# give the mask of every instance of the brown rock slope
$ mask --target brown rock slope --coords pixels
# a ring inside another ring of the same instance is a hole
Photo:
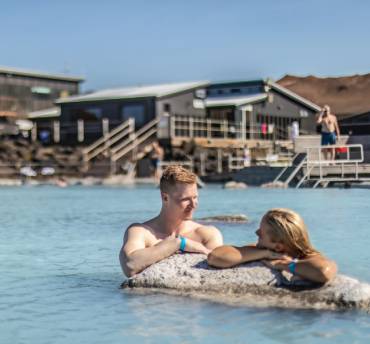
[[[370,112],[370,73],[363,75],[357,75],[341,77],[335,77],[321,78],[313,76],[302,77],[290,75],[283,76],[277,83],[321,106],[329,104],[335,114],[342,118],[364,113]]]

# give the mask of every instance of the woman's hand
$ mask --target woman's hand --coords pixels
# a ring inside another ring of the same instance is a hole
[[[293,258],[289,256],[285,255],[281,255],[281,257],[277,259],[272,258],[269,260],[266,259],[262,260],[262,263],[266,266],[273,269],[289,271],[289,267],[288,266],[293,260]]]

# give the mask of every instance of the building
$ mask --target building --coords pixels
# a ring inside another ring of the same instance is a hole
[[[25,118],[28,113],[53,107],[56,99],[75,95],[79,93],[79,85],[84,79],[79,77],[57,74],[51,74],[43,72],[39,72],[7,67],[0,67],[0,117],[12,117]]]
[[[205,81],[119,88],[99,91],[90,94],[73,96],[56,101],[60,108],[60,116],[53,119],[60,121],[60,141],[65,143],[74,144],[80,142],[84,144],[91,143],[128,119],[134,117],[136,131],[151,120],[160,117],[168,118],[167,129],[162,120],[160,135],[162,139],[187,138],[204,138],[257,139],[289,139],[289,129],[295,121],[303,133],[315,133],[315,124],[314,115],[320,110],[318,106],[270,80],[262,80],[250,81],[236,81],[213,83]]]

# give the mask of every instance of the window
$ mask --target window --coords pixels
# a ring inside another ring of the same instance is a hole
[[[121,114],[121,118],[125,121],[130,118],[134,118],[135,120],[135,127],[139,127],[145,124],[146,122],[146,117],[145,108],[144,104],[124,104],[122,107]]]
[[[72,118],[77,119],[82,119],[88,121],[100,120],[103,116],[103,112],[101,108],[97,107],[88,107],[86,108],[82,108],[76,109],[72,111]]]
[[[231,89],[231,93],[234,94],[240,94],[241,92],[241,90],[239,89],[233,88],[235,89]]]
[[[163,106],[163,111],[167,113],[170,113],[171,109],[171,105],[168,103],[164,103]]]

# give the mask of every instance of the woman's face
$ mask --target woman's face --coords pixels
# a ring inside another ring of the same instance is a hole
[[[257,247],[260,248],[270,249],[271,250],[276,251],[277,245],[277,243],[273,242],[269,234],[268,229],[268,225],[263,218],[260,223],[260,227],[259,228],[256,232],[256,234],[258,237]]]

